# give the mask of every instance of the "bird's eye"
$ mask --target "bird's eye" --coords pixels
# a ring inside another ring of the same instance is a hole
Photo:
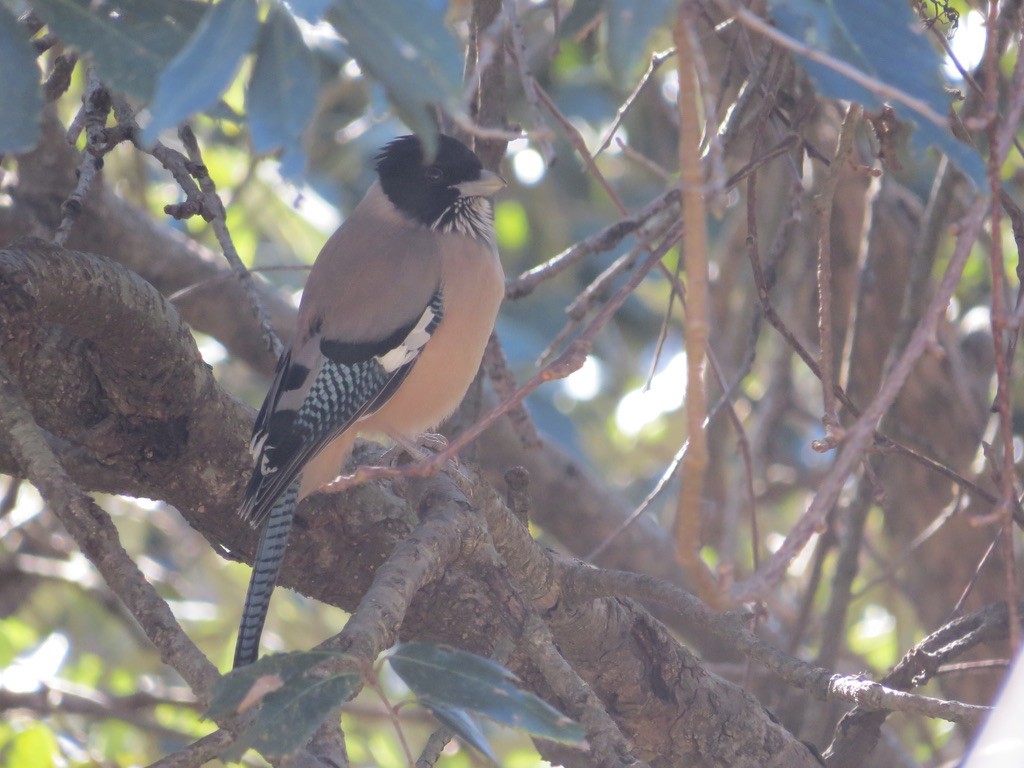
[[[436,166],[428,166],[424,173],[425,177],[429,182],[434,183],[440,181],[443,175],[441,169]]]

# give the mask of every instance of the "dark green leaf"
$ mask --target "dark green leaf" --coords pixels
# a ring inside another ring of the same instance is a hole
[[[215,688],[212,702],[205,716],[212,718],[229,717],[239,713],[239,707],[247,711],[258,704],[260,708],[255,720],[225,754],[225,759],[238,760],[251,747],[266,755],[287,754],[302,745],[333,708],[347,700],[361,685],[361,676],[355,673],[323,678],[309,674],[313,667],[326,660],[339,658],[339,654],[325,651],[304,651],[264,657],[251,665],[232,671],[219,680]]]
[[[575,38],[593,25],[596,21],[599,15],[605,12],[609,0],[576,0],[569,12],[562,21],[558,31],[561,38]]]
[[[480,726],[472,716],[464,710],[447,706],[420,696],[419,702],[427,708],[446,726],[460,737],[463,741],[477,749],[496,765],[500,763],[491,748]]]
[[[256,683],[263,678],[274,676],[280,679],[280,684],[303,674],[317,664],[331,658],[337,658],[338,654],[322,651],[307,651],[273,655],[261,658],[257,662],[232,671],[222,677],[215,686],[210,706],[205,714],[206,718],[220,718],[237,714],[238,708],[249,695]]]
[[[154,91],[159,74],[186,41],[198,7],[205,7],[197,3],[172,0],[157,5],[136,0],[122,0],[98,5],[87,0],[33,0],[32,7],[47,23],[52,31],[66,43],[90,55],[102,79],[112,87],[141,100],[148,100]]]
[[[434,108],[443,104],[456,109],[461,79],[462,57],[455,40],[444,26],[440,14],[423,12],[422,0],[375,0],[372,4],[360,0],[336,0],[326,16],[346,39],[348,50],[365,70],[382,84],[394,106],[404,120],[421,138],[431,155],[436,149],[437,127]]]
[[[250,49],[256,38],[259,27],[255,0],[222,0],[210,8],[189,40],[161,74],[151,108],[151,119],[143,134],[143,143],[152,144],[162,130],[180,123],[190,115],[213,104],[227,88],[238,69],[242,58]]]
[[[209,3],[198,0],[164,0],[158,4],[148,0],[110,0],[106,4],[115,6],[121,16],[128,14],[138,23],[147,23],[154,26],[171,22],[178,25],[189,33],[195,30],[204,15],[209,9]]]
[[[302,134],[316,106],[318,79],[313,55],[307,47],[293,18],[278,5],[273,5],[261,32],[246,101],[253,147],[258,153],[267,153],[281,146],[293,151],[300,147]],[[300,173],[302,168],[301,159],[296,164]]]
[[[3,74],[0,82],[0,154],[27,151],[38,143],[40,135],[40,123],[43,99],[40,83],[40,71],[36,62],[36,53],[28,38],[28,32],[5,7],[0,7],[0,70]]]
[[[284,755],[293,752],[304,744],[332,710],[349,699],[358,689],[361,684],[361,675],[353,673],[323,679],[302,675],[291,679],[281,688],[266,696],[254,724],[240,736],[230,753],[239,757],[250,747],[267,756]]]
[[[607,21],[607,55],[610,70],[617,83],[628,88],[626,81],[640,62],[645,59],[647,52],[647,42],[653,31],[665,21],[667,15],[673,4],[670,0],[610,0]]]
[[[409,643],[398,646],[388,658],[395,671],[417,696],[434,704],[469,710],[510,726],[544,738],[567,743],[579,744],[585,736],[583,728],[531,693],[520,690],[513,683],[514,675],[492,660],[446,646],[427,643]]]
[[[928,42],[923,26],[908,4],[877,0],[864,0],[854,3],[825,0],[768,0],[772,15],[780,29],[789,35],[853,67],[926,103],[938,114],[945,115],[949,109],[950,97],[946,91],[940,74],[942,61],[938,51]],[[957,165],[980,186],[985,185],[985,165],[975,150],[955,139],[949,130],[897,103],[892,105],[903,119],[918,124],[917,145],[938,146]],[[859,102],[870,108],[879,108],[885,100],[874,92],[823,65],[805,58],[803,65],[821,91],[830,97]]]

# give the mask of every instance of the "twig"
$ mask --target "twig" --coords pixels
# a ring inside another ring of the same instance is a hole
[[[565,312],[569,319],[538,357],[537,365],[541,367],[546,364],[555,356],[593,308],[599,304],[607,295],[616,279],[634,266],[644,250],[644,244],[636,244],[614,261],[585,287],[575,299],[566,307]],[[665,228],[656,234],[661,235],[670,224],[666,224]]]
[[[962,610],[968,598],[973,591],[984,568],[991,558],[1004,535],[1004,531],[1001,527],[995,535],[978,562],[968,582],[962,591],[956,603],[950,612],[950,616],[957,616]]]
[[[161,659],[172,666],[190,686],[198,699],[204,702],[219,675],[216,669],[183,631],[168,607],[121,546],[117,531],[108,515],[71,481],[46,443],[24,400],[6,369],[0,367],[0,429],[10,437],[10,446],[23,470],[86,555],[143,628],[160,653]]]
[[[441,575],[448,564],[456,560],[464,549],[470,549],[484,535],[481,520],[463,505],[445,503],[451,494],[432,477],[413,487],[413,506],[429,513],[427,518],[406,538],[397,545],[386,561],[377,568],[370,587],[364,594],[342,632],[318,645],[317,649],[339,651],[370,665],[381,652],[394,643],[409,605],[424,585]]]
[[[734,0],[723,0],[736,20],[749,29],[755,31],[783,47],[825,66],[855,82],[875,94],[884,101],[893,101],[904,105],[939,127],[949,130],[948,119],[934,110],[930,105],[900,89],[867,74],[845,62],[835,58],[822,50],[807,45],[785,34]]]
[[[407,761],[407,765],[413,768],[415,762],[399,716],[397,707],[392,704],[376,673],[376,669],[371,666],[363,677],[365,685],[377,695],[388,714],[388,718],[394,729]]]
[[[877,424],[896,398],[916,362],[933,338],[938,323],[956,286],[985,218],[987,204],[985,198],[978,198],[961,221],[956,245],[946,270],[924,315],[903,352],[880,386],[876,396],[849,430],[844,444],[809,507],[791,529],[784,542],[755,575],[745,583],[735,585],[731,591],[733,599],[744,600],[760,597],[782,578],[789,564],[804,546],[811,535],[822,526],[827,510],[833,506],[847,477],[857,464],[874,436]]]
[[[94,720],[116,719],[132,725],[161,739],[181,740],[186,734],[163,725],[146,709],[169,705],[174,706],[195,707],[195,701],[178,701],[146,695],[113,696],[101,691],[75,686],[75,690],[59,684],[43,684],[36,690],[24,692],[0,688],[0,712],[23,709],[30,710],[38,715],[78,715]]]
[[[673,209],[679,202],[679,189],[673,189],[663,194],[636,213],[625,217],[571,246],[542,264],[525,271],[516,278],[509,280],[506,285],[506,299],[513,300],[525,297],[530,294],[542,283],[568,269],[590,255],[607,251],[617,246],[625,237],[638,231],[650,220]]]
[[[225,749],[233,742],[234,737],[227,730],[218,730],[201,738],[184,748],[172,753],[149,765],[148,768],[199,768],[222,754]]]
[[[43,86],[44,94],[47,102],[52,103],[62,96],[70,88],[72,74],[78,60],[76,53],[62,53],[54,59],[52,67]]]
[[[1017,594],[1012,511],[1016,503],[1014,446],[1014,425],[1012,419],[1012,397],[1011,372],[1005,340],[1009,314],[1005,305],[1005,277],[1002,242],[1001,167],[1009,147],[1006,137],[1016,134],[1005,131],[997,118],[991,120],[988,127],[989,153],[987,168],[990,196],[990,227],[993,234],[989,248],[991,280],[991,323],[997,384],[994,408],[998,414],[999,434],[1002,444],[1002,465],[999,472],[1000,498],[996,510],[1002,513],[1002,556],[1006,588],[1006,597],[1010,610],[1010,639],[1011,655],[1016,653],[1020,640],[1016,614]],[[984,101],[987,113],[994,117],[998,114],[1000,78],[998,64],[997,37],[999,3],[991,3],[989,7],[988,30],[983,61],[985,77]],[[1015,82],[1018,92],[1013,94],[1011,107],[1008,111],[1008,119],[1019,120],[1024,102],[1024,86],[1021,57],[1018,53]]]
[[[16,507],[22,480],[19,478],[11,477],[2,497],[0,497],[0,520],[2,520]]]
[[[679,467],[689,448],[689,439],[687,438],[652,489],[632,512],[615,527],[601,542],[581,559],[591,563],[604,552],[610,544],[641,516],[662,493],[676,475]],[[728,387],[724,387],[721,395],[709,410],[702,427],[704,431],[720,410],[731,400],[749,369],[750,365],[753,361],[754,348],[752,347],[740,371]]]
[[[769,298],[770,286],[756,246],[756,227],[748,230],[748,253],[762,310],[766,318],[813,374],[820,379],[821,375],[817,362],[796,337],[779,315]],[[875,448],[880,451],[895,451],[926,468],[946,478],[980,498],[994,504],[997,500],[996,495],[947,466],[880,431],[875,432]],[[789,235],[798,220],[799,194],[792,197],[792,212],[784,221],[777,234],[767,262],[774,265],[778,254],[788,247]],[[837,383],[835,390],[837,398],[855,418],[863,412]],[[918,283],[921,290],[911,296],[919,296],[923,305],[930,295],[927,289],[929,270],[923,269],[920,280],[911,279],[909,291]],[[945,220],[942,214],[928,216],[926,212],[926,220],[938,222],[925,228],[925,241],[930,233],[937,233]],[[1024,526],[1024,514],[1018,504],[1014,514],[1018,525]],[[905,314],[904,326],[908,338],[914,327]],[[925,312],[923,308],[912,315],[919,318]],[[936,205],[934,211],[946,211],[945,206]],[[942,187],[948,194],[953,190],[944,183]],[[933,200],[946,199],[945,195],[937,196],[933,193]],[[894,344],[895,349],[903,348],[904,344]],[[929,253],[926,249],[917,253]],[[911,299],[904,302],[905,308]],[[752,210],[748,205],[748,216]]]
[[[625,217],[594,234],[581,240],[542,264],[532,268],[506,282],[506,299],[515,300],[529,295],[542,283],[569,269],[590,255],[607,251],[617,246],[624,238],[644,228],[647,223],[663,215],[673,213],[679,204],[679,189],[671,189],[661,195],[639,211]],[[764,164],[790,151],[800,144],[800,138],[792,133],[763,155],[753,160],[728,179],[726,183],[727,189],[739,183]]]
[[[82,97],[83,105],[79,114],[86,131],[86,146],[78,170],[78,177],[75,188],[61,205],[62,218],[52,240],[56,245],[64,246],[69,238],[71,229],[84,205],[85,198],[103,164],[104,128],[106,119],[111,107],[110,95],[99,79],[94,67],[90,66],[85,92]]]
[[[1009,616],[1005,604],[990,604],[972,614],[951,621],[915,645],[880,682],[888,688],[903,690],[922,686],[937,673],[945,662],[960,655],[982,643],[997,640],[1007,636]],[[845,714],[836,727],[833,740],[826,753],[830,768],[858,768],[864,764],[879,735],[879,729],[889,713],[884,711],[872,712],[860,707]]]
[[[531,133],[532,138],[539,148],[546,166],[550,167],[556,158],[554,146],[548,137],[552,133],[546,124],[540,110],[534,78],[530,71],[521,23],[518,17],[516,2],[502,2],[502,10],[510,31],[514,59],[527,104],[531,122],[537,131]]]
[[[632,91],[623,103],[619,106],[613,119],[594,154],[595,158],[601,155],[610,144],[625,116],[634,104],[644,88],[650,81],[661,65],[675,54],[675,49],[671,48],[664,51],[652,54],[648,67]]]
[[[174,292],[167,296],[168,301],[175,303],[189,296],[196,291],[228,280],[237,279],[237,275],[234,271],[212,276],[186,286]],[[258,273],[282,271],[308,271],[312,269],[312,264],[297,264],[295,265],[272,265],[249,268],[249,272],[254,274]]]
[[[523,629],[521,639],[532,659],[540,668],[547,682],[561,698],[571,702],[581,722],[586,728],[595,764],[601,768],[624,768],[629,765],[638,768],[649,768],[648,763],[633,756],[635,749],[606,710],[604,705],[594,692],[559,652],[549,629],[535,610],[531,609]]]
[[[756,495],[754,487],[754,473],[753,460],[748,437],[742,421],[732,402],[732,397],[739,383],[748,371],[756,352],[756,346],[751,344],[747,357],[732,384],[727,384],[724,373],[718,360],[711,347],[708,348],[708,359],[717,382],[723,393],[723,402],[734,431],[744,469],[744,481],[743,490],[751,540],[751,561],[755,570],[760,566],[759,532]],[[734,553],[732,549],[723,557],[723,566],[728,566],[730,577],[733,570]],[[713,415],[712,410],[709,414],[708,423]]]
[[[788,134],[773,147],[757,157],[752,159],[727,180],[725,186],[728,189],[738,184],[772,160],[791,151],[802,144],[800,137],[795,134]]]
[[[622,216],[627,216],[628,212],[617,194],[597,166],[594,157],[587,148],[585,140],[578,130],[572,123],[558,108],[551,97],[539,83],[533,81],[534,90],[536,95],[561,126],[586,165],[587,171],[605,191]]]
[[[686,393],[686,429],[689,447],[679,469],[680,487],[673,530],[677,559],[697,586],[699,594],[710,602],[717,602],[718,585],[701,557],[700,512],[704,473],[708,463],[707,439],[703,427],[707,412],[704,372],[709,331],[708,306],[708,248],[703,191],[703,175],[699,158],[700,131],[697,118],[699,88],[695,71],[695,56],[687,24],[692,8],[688,3],[681,3],[673,29],[679,84],[677,104],[680,124],[678,151],[684,236],[682,249],[687,279],[687,304],[685,330],[687,370]]]
[[[271,326],[269,318],[251,275],[239,258],[226,226],[226,213],[202,159],[197,142],[190,128],[183,126],[179,134],[191,156],[192,160],[158,141],[148,148],[141,143],[141,132],[133,109],[124,98],[114,99],[114,109],[120,126],[139,150],[151,155],[171,174],[186,196],[186,202],[164,206],[164,213],[179,219],[198,215],[211,224],[225,257],[241,284],[259,324],[265,346],[276,356],[280,355],[283,345]]]
[[[911,556],[937,533],[956,515],[964,495],[964,489],[961,488],[957,498],[951,503],[915,537],[911,541],[902,551],[892,558],[891,565],[887,566],[880,575],[867,581],[850,596],[852,600],[857,599],[879,584],[894,578],[902,568],[911,562]]]
[[[444,726],[442,726],[431,733],[431,734],[421,751],[420,755],[415,762],[415,768],[433,768],[439,760],[444,749],[455,735],[452,730]]]
[[[701,4],[691,1],[680,6],[684,21],[678,31],[687,37],[689,64],[696,79],[694,99],[692,104],[687,97],[686,105],[694,110],[694,120],[698,113],[698,98],[703,102],[704,132],[703,140],[694,145],[696,153],[701,145],[707,147],[703,158],[707,166],[707,187],[705,191],[709,198],[708,203],[716,212],[724,212],[726,184],[725,155],[723,144],[719,131],[717,86],[711,75],[701,42],[701,37],[697,33],[694,20],[701,12]],[[678,51],[680,42],[673,31],[674,39]],[[681,88],[677,96],[677,102],[683,98]]]
[[[820,347],[819,354],[824,409],[822,421],[825,429],[825,438],[814,446],[817,451],[828,451],[835,447],[839,441],[841,428],[838,416],[835,392],[834,355],[832,328],[832,315],[831,220],[833,201],[842,173],[853,150],[853,139],[861,117],[861,106],[851,102],[843,122],[835,155],[813,207],[818,216],[818,261],[817,276]]]
[[[835,567],[827,606],[821,619],[822,633],[816,660],[817,665],[831,668],[836,666],[843,640],[846,636],[847,616],[851,599],[852,584],[858,572],[858,565],[861,554],[864,529],[873,499],[873,485],[865,474],[858,479],[856,493],[842,516],[845,520],[845,526],[839,541],[840,547]]]
[[[499,400],[503,400],[514,395],[517,386],[515,376],[510,369],[499,338],[496,333],[492,333],[485,350],[482,365],[488,376]],[[525,407],[521,404],[509,411],[509,419],[523,447],[529,449],[541,444],[541,438],[533,421]]]
[[[655,161],[640,152],[628,144],[621,137],[615,136],[615,142],[625,158],[635,163],[656,177],[669,184],[675,185],[676,181],[675,174],[665,169]]]
[[[204,196],[204,207],[214,215],[209,220],[222,251],[233,271],[237,274],[247,293],[267,346],[276,356],[280,356],[283,350],[283,345],[273,328],[265,307],[259,297],[251,274],[240,259],[227,226],[226,211],[205,165],[195,135],[186,123],[179,128],[178,134],[186,149],[191,163],[189,170],[192,176],[196,178]]]
[[[977,724],[992,708],[904,693],[881,684],[838,674],[803,662],[769,645],[745,627],[742,617],[732,613],[724,614],[715,612],[694,595],[678,587],[647,576],[626,572],[597,569],[577,564],[561,563],[560,568],[564,593],[574,599],[594,598],[614,595],[631,597],[643,601],[663,604],[683,613],[690,620],[707,629],[724,642],[760,663],[786,681],[808,692],[817,699],[850,702],[869,710],[905,711],[957,722]]]

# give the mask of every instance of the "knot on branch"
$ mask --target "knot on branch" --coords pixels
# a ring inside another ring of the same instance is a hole
[[[104,257],[69,250],[29,237],[0,250],[0,310],[0,331],[4,338],[4,355],[46,428],[59,436],[85,446],[93,458],[103,463],[154,461],[179,455],[188,436],[188,419],[197,399],[208,387],[209,372],[202,364],[192,337],[174,309],[153,287],[137,275]]]

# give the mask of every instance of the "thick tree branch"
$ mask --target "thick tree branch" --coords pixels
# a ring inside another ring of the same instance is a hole
[[[13,380],[4,368],[0,366],[0,430],[7,435],[25,475],[32,481],[84,553],[133,614],[159,652],[162,660],[179,672],[200,699],[204,701],[218,675],[217,671],[180,627],[167,605],[159,596],[121,545],[117,531],[109,517],[70,480],[45,442]]]

